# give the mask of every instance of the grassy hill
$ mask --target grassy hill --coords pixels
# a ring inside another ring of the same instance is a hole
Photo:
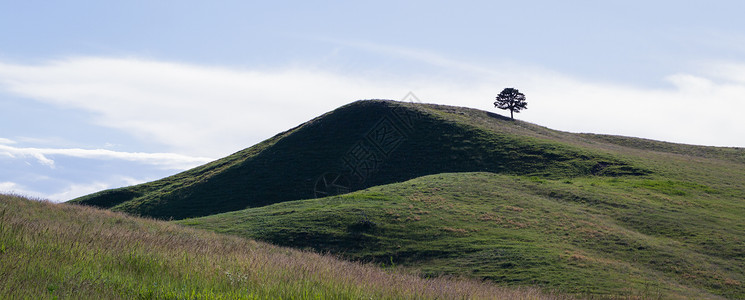
[[[278,247],[250,240],[186,228],[161,221],[142,219],[87,207],[28,200],[17,196],[0,195],[0,299],[9,299],[465,299],[570,299],[564,295],[543,293],[534,288],[503,288],[483,282],[437,278],[425,280],[418,276],[383,270],[367,265],[342,261],[329,256]]]
[[[181,224],[268,241],[276,244],[323,251],[330,250],[355,260],[389,262],[420,268],[425,275],[453,274],[484,278],[507,284],[543,286],[581,294],[675,298],[714,298],[718,295],[731,298],[745,297],[745,252],[743,220],[745,209],[743,190],[725,185],[709,185],[656,178],[625,178],[583,177],[567,179],[544,179],[533,177],[487,173],[449,173],[427,176],[400,183],[376,187],[345,195],[313,200],[294,201],[177,222]]]
[[[201,167],[150,183],[92,194],[72,201],[78,203],[162,219],[180,219],[267,205],[292,200],[316,198],[438,173],[483,171],[497,173],[556,177],[598,175],[644,174],[648,172],[606,152],[576,146],[553,137],[557,133],[544,128],[520,122],[515,123],[497,115],[470,109],[375,100],[352,103],[312,120],[250,148]]]
[[[445,274],[481,278],[504,284],[553,288],[580,295],[617,297],[706,298],[745,298],[745,149],[683,145],[626,137],[562,132],[468,108],[383,101],[359,101],[340,108],[222,160],[154,182],[90,195],[73,201],[156,218],[177,219],[177,223],[298,248],[333,252],[350,259],[412,268],[432,276]]]

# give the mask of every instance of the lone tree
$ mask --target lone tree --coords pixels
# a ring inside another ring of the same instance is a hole
[[[502,109],[509,109],[511,114],[511,119],[514,120],[513,113],[519,113],[520,110],[527,109],[527,104],[525,95],[514,88],[506,88],[496,97],[496,101],[494,103],[495,107]]]

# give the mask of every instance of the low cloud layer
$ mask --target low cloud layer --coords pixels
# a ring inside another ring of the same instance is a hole
[[[17,142],[3,137],[0,141],[0,166],[4,171],[0,176],[0,193],[13,193],[55,201],[64,201],[105,189],[141,183],[206,163],[213,159],[203,157],[194,157],[180,154],[168,153],[135,153],[115,151],[103,149],[55,148],[16,147]]]
[[[34,158],[39,164],[54,168],[56,162],[48,157],[53,156],[66,156],[70,157],[103,160],[120,160],[156,166],[164,169],[175,170],[182,170],[206,163],[213,159],[202,157],[194,157],[185,155],[170,153],[138,153],[120,152],[103,149],[62,149],[40,148],[22,148],[5,145],[0,145],[0,156],[5,156],[11,158]]]
[[[514,66],[509,69],[492,70],[425,55],[421,63],[452,70],[450,77],[433,78],[422,75],[403,78],[383,73],[350,74],[301,68],[274,70],[254,70],[204,66],[126,58],[78,57],[36,65],[0,63],[0,88],[6,92],[52,105],[89,111],[92,124],[122,130],[145,141],[162,144],[167,151],[186,155],[218,157],[244,148],[341,105],[360,99],[380,98],[397,99],[412,91],[423,101],[493,110],[492,99],[503,87],[515,86],[528,96],[529,109],[517,116],[523,119],[560,130],[628,135],[686,143],[735,146],[745,146],[745,139],[738,131],[745,123],[738,115],[745,107],[745,66],[724,63],[709,64],[697,74],[673,74],[663,80],[669,85],[658,88],[646,88],[586,80],[547,70]]]
[[[61,202],[66,201],[103,190],[118,187],[142,183],[144,182],[126,177],[120,177],[113,179],[107,179],[95,180],[90,182],[80,183],[71,182],[53,192],[43,192],[33,187],[20,183],[9,181],[0,182],[0,193],[21,195],[35,199],[40,199],[49,200],[55,202]]]

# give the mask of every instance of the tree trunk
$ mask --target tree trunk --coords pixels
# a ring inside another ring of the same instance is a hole
[[[510,110],[511,114],[511,119],[514,120],[513,114],[513,110]]]

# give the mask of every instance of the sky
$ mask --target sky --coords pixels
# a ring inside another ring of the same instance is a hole
[[[60,202],[101,190],[156,180],[234,153],[335,108],[360,99],[401,99],[411,92],[422,102],[470,107],[508,115],[492,106],[496,95],[505,87],[516,87],[527,96],[528,108],[514,117],[561,131],[624,135],[679,143],[745,148],[745,18],[745,1],[338,1],[0,1],[0,190]]]

